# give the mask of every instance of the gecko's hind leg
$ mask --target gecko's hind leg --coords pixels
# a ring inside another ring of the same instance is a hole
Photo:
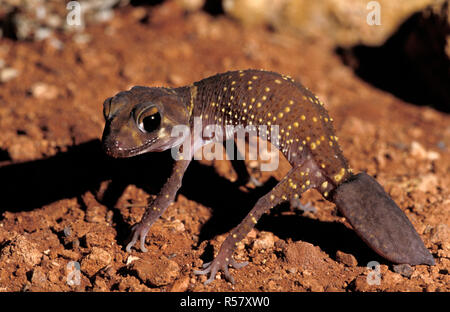
[[[317,168],[315,164],[311,159],[300,166],[294,167],[289,172],[270,192],[260,198],[250,212],[237,227],[232,230],[220,248],[218,253],[212,262],[206,264],[203,270],[193,272],[196,274],[210,274],[209,278],[204,284],[208,284],[214,280],[216,274],[219,270],[223,271],[227,280],[233,283],[233,279],[228,270],[228,266],[231,265],[234,267],[241,267],[244,265],[236,263],[232,256],[234,250],[238,242],[242,240],[255,225],[263,213],[267,212],[272,208],[282,202],[287,200],[295,194],[299,195],[308,189],[322,184],[325,179],[322,175],[320,177],[313,173]]]

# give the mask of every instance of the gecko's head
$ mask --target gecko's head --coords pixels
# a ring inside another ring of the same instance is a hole
[[[103,146],[107,154],[113,157],[128,157],[152,151],[163,151],[178,145],[182,143],[182,139],[171,135],[173,127],[180,125],[188,125],[189,119],[188,111],[182,101],[177,95],[166,89],[159,88],[133,87],[131,90],[119,93],[114,96],[105,100],[103,111],[106,122],[102,140]]]

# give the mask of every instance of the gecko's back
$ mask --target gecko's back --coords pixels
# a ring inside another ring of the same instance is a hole
[[[223,73],[207,78],[195,83],[191,86],[193,101],[193,116],[201,116],[205,123],[237,126],[258,125],[266,125],[269,132],[272,126],[278,126],[279,136],[278,148],[293,166],[303,163],[310,156],[323,173],[329,178],[331,183],[338,185],[349,177],[348,166],[337,142],[332,123],[333,119],[329,116],[322,102],[309,90],[288,76],[272,72],[259,70],[247,70]],[[271,136],[267,135],[269,141]]]

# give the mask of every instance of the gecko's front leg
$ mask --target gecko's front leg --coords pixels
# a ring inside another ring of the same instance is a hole
[[[141,251],[146,252],[147,250],[145,246],[145,239],[149,230],[152,225],[162,214],[166,209],[174,200],[177,192],[181,186],[183,176],[191,160],[179,160],[175,162],[174,167],[171,175],[168,180],[164,185],[157,197],[148,207],[141,221],[137,224],[133,226],[131,235],[133,237],[126,247],[126,251],[130,252],[132,247],[134,246],[138,239],[140,239],[140,247]]]

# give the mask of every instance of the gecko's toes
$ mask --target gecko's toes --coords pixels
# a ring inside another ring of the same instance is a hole
[[[145,239],[149,230],[150,227],[140,223],[133,225],[131,232],[132,237],[129,243],[127,244],[126,249],[127,252],[131,252],[131,248],[135,245],[138,239],[140,240],[140,248],[142,252],[146,252],[148,251],[145,246]]]
[[[210,275],[207,281],[205,281],[204,285],[207,285],[213,281],[214,281],[216,274],[220,269],[224,274],[225,279],[233,284],[234,284],[234,279],[228,269],[228,265],[236,269],[242,268],[248,264],[248,262],[244,262],[240,263],[237,262],[233,259],[226,258],[226,260],[222,261],[217,260],[218,258],[217,256],[213,261],[203,264],[203,270],[195,270],[193,274],[200,275],[210,274]]]

